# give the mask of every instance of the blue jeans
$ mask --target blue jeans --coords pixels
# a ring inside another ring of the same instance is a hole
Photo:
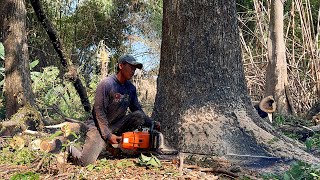
[[[108,142],[104,141],[102,138],[98,129],[93,122],[88,125],[88,128],[89,126],[86,136],[85,142],[82,151],[73,146],[69,146],[69,152],[71,155],[75,163],[84,166],[86,166],[96,161],[100,153],[109,145]],[[145,124],[145,120],[147,117],[143,112],[139,111],[135,111],[135,112],[129,114],[125,116],[114,124],[110,126],[112,133],[121,136],[121,134],[125,132],[132,131]]]

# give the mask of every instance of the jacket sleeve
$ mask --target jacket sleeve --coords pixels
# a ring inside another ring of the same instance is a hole
[[[107,85],[106,81],[101,81],[98,86],[96,92],[94,105],[93,110],[93,114],[95,121],[96,125],[98,128],[102,137],[105,141],[109,140],[112,134],[112,131],[110,130],[108,121],[105,110],[106,110],[106,107],[109,103],[109,91],[107,91]]]

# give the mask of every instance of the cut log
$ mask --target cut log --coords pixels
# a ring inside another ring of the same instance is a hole
[[[70,122],[64,126],[61,127],[61,131],[63,132],[65,137],[67,137],[73,133],[80,134],[81,132],[81,124],[77,123],[70,123]]]
[[[42,140],[41,139],[37,139],[30,142],[32,143],[29,144],[29,148],[32,150],[39,150],[40,149],[40,145]]]
[[[14,136],[10,141],[9,143],[10,147],[16,150],[19,150],[26,146],[27,142],[26,141],[23,137],[19,136]]]
[[[32,107],[28,106],[23,106],[25,107],[20,108],[17,113],[12,116],[11,116],[10,120],[6,121],[0,122],[0,136],[14,136],[14,135],[23,131],[27,129],[36,130],[42,130],[43,128],[43,124],[41,115],[37,110]]]
[[[87,126],[83,123],[65,122],[64,123],[58,124],[57,125],[45,126],[45,128],[60,128],[64,135],[64,137],[73,138],[75,137],[71,137],[73,133],[77,135],[85,134],[87,131]],[[71,140],[73,139],[68,139]]]
[[[64,143],[66,142],[65,137],[61,136],[59,136],[51,140],[42,140],[40,144],[40,150],[44,152],[48,152],[53,153],[60,152],[62,148]]]

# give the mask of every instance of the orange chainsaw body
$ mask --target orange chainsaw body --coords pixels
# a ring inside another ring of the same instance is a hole
[[[149,149],[150,147],[150,133],[145,131],[141,131],[143,132],[126,132],[122,134],[122,138],[121,147],[124,149],[132,150],[145,149]]]

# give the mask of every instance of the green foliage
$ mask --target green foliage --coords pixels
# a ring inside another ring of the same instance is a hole
[[[308,152],[312,151],[315,148],[320,149],[320,135],[319,133],[315,133],[313,136],[306,139],[305,144]]]
[[[125,42],[127,37],[131,30],[129,22],[131,2],[131,0],[116,1],[110,0],[95,0],[73,1],[58,1],[46,0],[41,3],[43,3],[44,11],[55,28],[59,37],[62,42],[65,55],[81,67],[81,73],[89,76],[85,76],[86,82],[90,81],[91,75],[95,72],[98,65],[95,57],[96,49],[100,41],[103,40],[112,52],[111,56],[118,56],[127,49]],[[39,23],[31,6],[28,3],[27,13],[28,11],[28,21],[27,23],[31,33],[29,33],[28,42],[31,46],[29,53],[31,59],[40,59],[40,67],[38,67],[38,71],[47,66],[55,66],[61,69],[62,67],[55,51],[52,47],[52,43],[48,38],[48,36]]]
[[[274,137],[266,143],[271,144],[272,144],[280,140],[278,139],[280,138]]]
[[[104,158],[105,159],[102,159],[95,164],[88,164],[90,165],[86,166],[87,170],[92,171],[99,171],[105,168],[111,169],[110,168],[112,167],[112,163],[111,165],[108,160]]]
[[[151,22],[151,24],[156,33],[157,38],[158,37],[161,37],[162,33],[162,20],[163,16],[162,12],[163,6],[163,2],[160,0],[154,2],[157,2],[150,8],[152,11],[150,20]]]
[[[25,165],[32,163],[36,158],[36,156],[35,152],[31,151],[27,148],[23,148],[16,151],[11,151],[9,147],[5,147],[7,148],[3,148],[0,154],[0,164],[11,163],[11,164],[20,165],[24,164]]]
[[[0,85],[2,87],[4,83],[5,72],[4,74],[5,71],[5,68],[1,67],[0,68],[0,80],[1,78]]]
[[[59,136],[63,134],[63,132],[61,131],[57,131],[49,137],[50,140],[54,139],[54,138]]]
[[[262,176],[263,179],[266,180],[271,180],[269,179],[276,180],[280,180],[281,179],[280,175],[278,175],[271,173],[264,173]]]
[[[312,166],[306,163],[298,161],[292,164],[291,169],[284,174],[285,175],[291,179],[313,179],[314,175],[310,174],[312,173],[315,174],[319,174],[320,172],[320,167],[314,166]]]
[[[282,175],[278,175],[271,173],[267,173],[262,175],[262,178],[267,180],[271,179],[297,180],[309,179],[313,179],[319,177],[320,173],[320,166],[318,165],[310,165],[306,163],[299,161],[293,163],[288,171],[287,171]]]
[[[242,12],[253,11],[253,10],[254,6],[253,8],[254,3],[253,0],[237,0],[237,10],[238,12]]]
[[[134,166],[134,163],[131,161],[125,160],[121,160],[123,161],[119,161],[118,164],[117,162],[115,166],[120,169],[122,169]]]
[[[151,154],[151,157],[146,156],[142,154],[141,154],[139,158],[138,159],[138,164],[142,166],[146,166],[150,167],[148,166],[156,167],[160,167],[162,166],[161,163],[158,158]]]
[[[37,105],[44,115],[55,119],[59,119],[63,115],[67,117],[71,117],[75,118],[80,119],[86,118],[88,114],[85,113],[82,106],[81,101],[78,95],[71,82],[67,82],[63,83],[59,76],[59,71],[57,67],[47,67],[43,69],[43,72],[33,72],[31,78],[33,82],[32,85],[36,98]]]
[[[296,124],[304,126],[311,126],[310,121],[308,121],[298,116],[289,115],[285,115],[279,114],[275,113],[277,114],[274,114],[274,125],[279,126],[286,124]]]
[[[0,41],[0,59],[3,59],[4,61],[5,54],[5,50],[3,45]]]
[[[13,164],[18,164],[16,165],[23,164],[28,164],[34,161],[36,157],[35,158],[35,154],[30,151],[30,150],[26,148],[22,148],[22,149],[17,151],[15,154],[15,162],[14,160]]]
[[[139,31],[143,36],[152,40],[153,39],[161,38],[162,32],[162,25],[163,11],[162,13],[163,7],[163,1],[159,0],[156,0],[152,1],[140,1],[139,11],[135,14],[139,14],[137,18],[139,18],[135,24],[135,25],[139,30]],[[141,23],[141,21],[143,22],[145,23]]]
[[[39,60],[35,60],[33,61],[29,64],[30,70],[30,71],[39,64]]]
[[[40,176],[38,173],[30,172],[26,172],[24,173],[18,173],[11,177],[10,180],[37,180],[41,177]]]
[[[4,82],[4,78],[5,74],[4,75],[5,69],[1,64],[0,71],[0,80],[1,78],[0,86],[3,86]],[[3,45],[0,41],[0,61],[1,59],[4,60],[5,54],[5,50]]]
[[[306,147],[308,152],[310,152],[312,148],[312,147],[314,144],[314,140],[311,138],[307,138],[305,142]]]
[[[285,118],[283,116],[279,115],[277,115],[274,120],[274,122],[275,126],[279,126],[285,123]]]

